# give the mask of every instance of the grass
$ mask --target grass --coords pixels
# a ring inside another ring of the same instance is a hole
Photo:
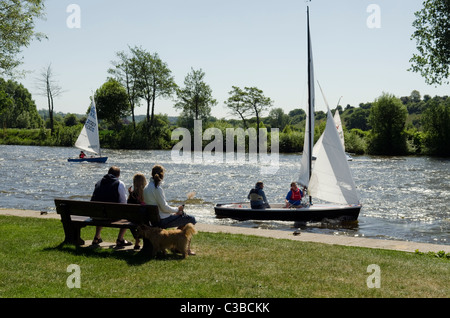
[[[63,239],[63,230],[60,221],[6,216],[0,216],[0,230],[2,234],[2,242],[0,246],[0,298],[64,297],[103,298],[109,297],[136,298],[140,297],[177,298],[251,298],[354,297],[375,298],[408,297],[445,298],[450,297],[449,282],[450,260],[412,253],[282,240],[242,235],[216,234],[201,232],[194,237],[192,245],[198,255],[184,259],[172,254],[149,260],[141,257],[134,251],[127,252],[110,249],[77,248],[60,244]],[[368,275],[367,268],[370,264],[378,264],[381,270],[381,288],[367,288]],[[72,263],[80,267],[81,288],[67,288],[66,281],[73,272],[67,272],[67,268]],[[114,242],[119,230],[105,228],[102,233],[103,240]],[[91,239],[95,228],[89,227],[82,230],[82,238]],[[127,232],[127,239],[132,240],[131,235]]]

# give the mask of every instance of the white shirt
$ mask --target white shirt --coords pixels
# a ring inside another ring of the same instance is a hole
[[[143,190],[144,202],[149,205],[157,205],[159,210],[160,218],[165,218],[169,217],[173,213],[178,212],[178,208],[170,207],[166,201],[163,189],[159,186],[160,187],[155,187],[154,179],[151,177],[150,181]]]
[[[118,192],[119,194],[119,203],[127,203],[127,192],[125,184],[121,181],[119,180]]]

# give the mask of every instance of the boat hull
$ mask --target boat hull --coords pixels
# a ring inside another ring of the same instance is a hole
[[[104,163],[107,161],[108,157],[88,157],[84,158],[70,158],[69,157],[68,162],[89,162]]]
[[[319,222],[325,219],[337,219],[343,221],[357,221],[360,211],[361,205],[344,206],[338,205],[315,204],[307,207],[295,208],[283,208],[281,204],[273,206],[267,209],[251,209],[248,203],[234,203],[230,204],[217,204],[215,207],[215,213],[217,218],[229,218],[242,221],[247,220],[267,220],[290,221],[310,222],[313,221]]]

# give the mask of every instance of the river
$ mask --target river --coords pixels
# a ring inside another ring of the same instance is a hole
[[[450,160],[426,157],[400,157],[354,156],[354,160],[349,162],[363,205],[358,222],[349,225],[331,221],[318,223],[296,224],[292,222],[256,222],[248,221],[242,222],[226,219],[216,219],[213,206],[217,203],[244,201],[250,189],[259,180],[264,182],[266,195],[270,203],[283,202],[291,181],[297,176],[300,166],[300,156],[296,154],[279,154],[276,173],[266,174],[259,165],[249,161],[227,160],[223,162],[181,162],[173,160],[171,151],[113,150],[105,149],[103,154],[109,157],[107,164],[83,163],[68,163],[67,158],[79,154],[75,148],[0,145],[0,208],[28,209],[55,213],[53,198],[89,200],[95,184],[107,171],[112,164],[121,167],[121,178],[127,186],[131,186],[133,174],[141,171],[148,178],[154,164],[162,164],[166,169],[164,187],[167,200],[173,205],[184,203],[188,192],[196,191],[195,197],[186,204],[186,212],[195,216],[199,222],[234,226],[255,227],[293,231],[298,228],[302,231],[334,235],[404,240],[448,245],[450,229]]]

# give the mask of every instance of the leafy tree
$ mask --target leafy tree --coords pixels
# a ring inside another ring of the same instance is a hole
[[[346,118],[346,125],[348,129],[350,129],[357,128],[362,130],[365,131],[369,129],[367,121],[370,111],[369,109],[357,108]]]
[[[39,128],[42,124],[42,120],[37,111],[35,103],[32,99],[31,94],[23,85],[11,80],[6,81],[0,78],[0,121],[4,128],[8,127],[11,128]]]
[[[191,72],[186,75],[184,82],[185,87],[177,89],[177,103],[173,106],[177,109],[182,110],[182,116],[183,116],[190,120],[194,119],[196,120],[200,119],[207,120],[210,116],[211,108],[217,104],[216,100],[212,96],[212,90],[209,85],[204,82],[205,73],[201,69],[197,70],[191,68]]]
[[[392,95],[383,92],[383,95],[376,100],[370,110],[370,113],[368,121],[372,128],[371,135],[369,139],[368,151],[372,154],[393,155],[398,155],[405,154],[407,150],[406,139],[404,132],[405,123],[407,115],[407,111],[406,107],[399,99]]]
[[[4,74],[12,76],[14,70],[21,62],[18,56],[22,47],[28,46],[33,39],[41,39],[45,37],[42,33],[38,33],[34,31],[35,23],[35,18],[43,18],[44,14],[44,0],[0,0],[0,69]]]
[[[245,92],[240,88],[232,85],[232,89],[229,93],[230,96],[227,101],[224,102],[226,106],[230,109],[233,115],[237,115],[242,119],[243,123],[244,129],[248,128],[246,121],[246,117],[251,110],[248,104],[244,103],[244,98]]]
[[[126,90],[119,82],[114,79],[110,79],[100,87],[95,93],[95,99],[97,110],[97,114],[99,119],[103,119],[114,126],[118,127],[120,124],[121,118],[126,117],[129,113],[129,107],[128,98]]]
[[[137,68],[139,83],[139,89],[140,93],[139,95],[145,99],[147,103],[147,121],[153,127],[154,119],[155,100],[158,98],[169,98],[175,91],[177,86],[169,68],[159,57],[157,53],[152,54],[142,49],[142,48],[135,47],[131,48],[132,56],[132,65]],[[151,108],[151,117],[150,114],[150,106]]]
[[[439,101],[435,99],[430,100],[427,110],[424,112],[422,120],[424,128],[425,136],[424,144],[430,154],[450,157],[450,99],[448,98],[445,100]]]
[[[243,90],[239,88],[233,86],[233,90],[229,93],[233,95],[231,97],[231,104],[234,105],[238,102],[242,104],[241,109],[245,110],[245,112],[253,115],[256,117],[257,141],[257,151],[259,151],[259,133],[258,133],[260,126],[262,113],[273,105],[272,100],[268,97],[264,97],[263,91],[255,87],[244,87]],[[227,105],[230,104],[230,97],[228,101]]]
[[[306,119],[306,112],[302,109],[298,108],[300,109],[295,109],[290,111],[288,114],[288,115],[290,118],[290,123],[293,125],[298,124]]]
[[[12,117],[12,112],[11,112],[14,107],[14,101],[4,90],[0,89],[0,118],[2,126],[2,128],[6,128],[6,127],[10,126],[10,121]]]
[[[133,128],[136,129],[135,116],[135,107],[139,105],[139,96],[140,92],[139,81],[139,69],[136,58],[129,57],[124,51],[115,53],[119,60],[111,62],[115,68],[110,68],[108,71],[112,76],[126,88],[127,94],[132,116]]]
[[[270,123],[271,127],[275,127],[280,129],[282,131],[289,122],[289,116],[285,114],[282,108],[275,108],[271,110],[270,110],[268,118]]]
[[[414,55],[410,60],[412,64],[410,70],[414,72],[419,72],[428,84],[436,84],[449,83],[448,79],[450,70],[450,0],[425,0],[423,9],[415,13],[416,19],[412,24],[416,29],[411,38],[416,40],[417,49],[419,53]]]
[[[417,103],[421,101],[421,96],[419,91],[415,90],[413,90],[410,95],[410,98],[411,102]]]
[[[78,120],[77,116],[74,114],[67,114],[64,118],[64,125],[69,127],[77,125],[79,121]]]

